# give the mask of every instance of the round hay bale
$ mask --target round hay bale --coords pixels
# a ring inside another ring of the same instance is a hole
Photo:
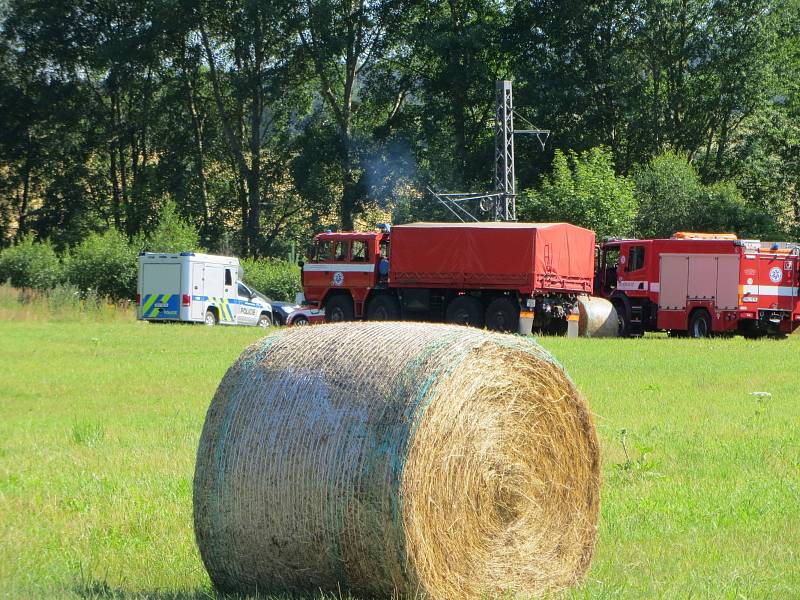
[[[367,598],[387,598],[394,595],[441,599],[494,597],[503,594],[540,595],[578,583],[588,570],[595,545],[599,505],[600,471],[598,442],[589,409],[565,373],[548,353],[528,339],[455,326],[377,322],[288,329],[262,339],[247,349],[225,375],[209,408],[199,445],[194,482],[194,525],[200,553],[214,585],[222,591],[303,592],[344,590]]]
[[[619,337],[619,319],[615,308],[612,303],[603,298],[587,296],[578,296],[579,320],[579,335],[587,337]]]

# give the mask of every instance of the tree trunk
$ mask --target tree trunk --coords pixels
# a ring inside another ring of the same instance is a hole
[[[20,241],[26,232],[27,225],[26,221],[29,202],[30,192],[32,140],[30,130],[28,130],[26,137],[27,146],[26,151],[26,157],[24,165],[23,184],[23,189],[22,198],[20,204],[18,220],[18,226],[16,234],[16,240]]]

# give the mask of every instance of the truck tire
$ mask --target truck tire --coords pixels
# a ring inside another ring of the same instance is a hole
[[[491,301],[485,312],[485,322],[488,329],[504,332],[517,332],[519,325],[519,304],[509,297],[500,297]]]
[[[218,324],[218,319],[216,313],[210,309],[206,311],[204,321],[205,325],[210,326],[214,326]]]
[[[372,298],[368,305],[366,314],[367,320],[374,321],[392,321],[399,320],[400,316],[400,307],[396,298],[390,294],[382,293]]]
[[[270,317],[267,313],[261,313],[261,314],[257,323],[258,327],[266,328],[270,327],[272,324]]]
[[[692,313],[689,322],[689,336],[693,338],[704,338],[710,336],[712,332],[711,318],[708,312],[704,309],[699,309]]]
[[[325,321],[329,323],[347,321],[352,321],[354,318],[354,309],[352,299],[348,296],[339,294],[333,296],[328,299],[325,305]]]
[[[632,332],[632,328],[630,320],[630,314],[623,302],[619,300],[614,300],[612,303],[617,313],[619,324],[619,328],[618,333],[619,337],[630,337]]]
[[[482,327],[484,323],[484,313],[482,304],[478,299],[472,296],[462,295],[454,298],[447,306],[445,317],[448,323],[463,325],[469,325],[477,327]]]

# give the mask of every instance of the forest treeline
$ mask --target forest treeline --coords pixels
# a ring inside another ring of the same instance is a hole
[[[668,235],[676,229],[730,230],[767,239],[798,239],[800,231],[800,0],[531,0],[1,0],[0,9],[0,233],[2,246],[33,236],[64,252],[98,233],[114,229],[130,241],[151,234],[165,205],[173,202],[179,215],[197,228],[202,247],[247,256],[286,256],[323,228],[448,217],[424,189],[457,191],[492,188],[495,80],[513,78],[518,124],[553,130],[543,151],[534,137],[517,139],[519,217],[530,220],[567,220],[596,229],[600,235]]]

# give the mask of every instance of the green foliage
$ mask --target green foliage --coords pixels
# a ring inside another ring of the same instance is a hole
[[[156,227],[146,239],[145,250],[152,252],[169,252],[200,251],[199,234],[196,227],[183,219],[178,215],[175,203],[169,199],[161,209]]]
[[[283,260],[269,259],[243,259],[241,263],[244,273],[244,279],[247,284],[271,299],[293,302],[297,293],[301,291],[300,276],[300,270],[298,266]]]
[[[519,219],[529,221],[564,221],[594,230],[599,238],[629,235],[632,231],[636,208],[633,183],[629,178],[615,174],[611,152],[607,148],[599,147],[581,153],[556,151],[551,175],[545,178],[538,190],[530,190],[521,200],[518,209]]]
[[[703,188],[696,169],[690,164],[685,156],[672,152],[666,152],[651,160],[647,165],[635,169],[633,176],[639,201],[639,210],[636,222],[637,234],[643,237],[665,238],[680,230],[692,230],[691,223],[699,217],[694,212],[699,209],[700,201],[703,195]]]
[[[669,237],[677,231],[732,232],[744,237],[757,237],[775,229],[769,214],[757,211],[753,205],[748,204],[734,183],[729,181],[722,181],[709,185],[703,185],[696,169],[684,156],[671,152],[667,152],[656,157],[646,165],[636,169],[634,175],[637,196],[640,204],[636,223],[638,235],[642,237]]]
[[[27,235],[15,245],[5,249],[0,254],[0,282],[10,281],[13,286],[19,288],[31,288],[42,291],[48,290],[58,284],[63,278],[63,270],[62,265],[52,246],[48,241],[40,242],[36,241],[33,235]]]
[[[120,233],[113,229],[101,234],[93,234],[72,250],[66,259],[67,279],[84,293],[94,292],[101,297],[107,297],[115,301],[134,298],[136,292],[137,264],[138,250]]]

